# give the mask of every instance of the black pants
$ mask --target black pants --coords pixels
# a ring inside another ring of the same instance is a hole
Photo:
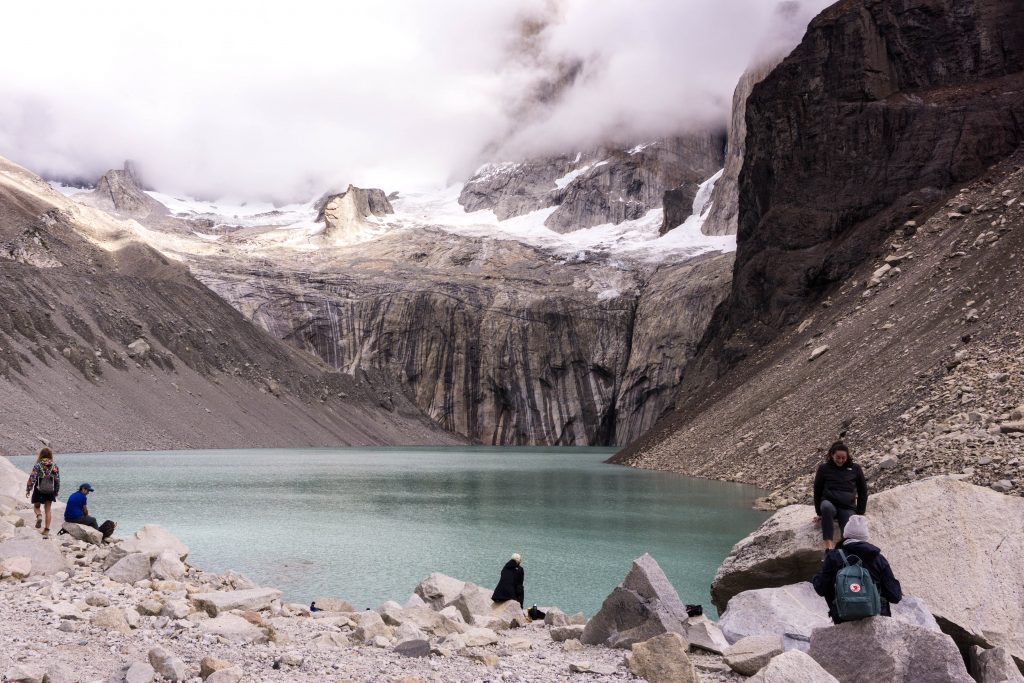
[[[841,530],[845,528],[846,524],[851,516],[855,514],[854,510],[847,508],[835,506],[831,501],[823,500],[820,505],[822,534],[824,540],[833,540],[834,536],[834,524],[837,519]]]
[[[83,517],[72,519],[65,518],[65,522],[89,526],[98,530],[99,526],[96,518],[89,516],[83,516]]]

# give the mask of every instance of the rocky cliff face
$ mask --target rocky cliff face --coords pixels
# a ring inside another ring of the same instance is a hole
[[[709,214],[702,227],[702,233],[710,235],[728,235],[737,233],[738,225],[738,183],[746,146],[746,103],[755,85],[765,78],[781,60],[781,56],[762,63],[747,70],[742,76],[734,92],[723,174],[716,184],[711,198],[712,206]],[[666,220],[669,213],[666,209]]]
[[[1020,464],[1007,454],[1014,446],[989,428],[972,433],[945,425],[969,423],[968,410],[981,425],[1001,423],[1024,397],[1007,383],[983,402],[979,385],[950,375],[969,360],[993,382],[1013,382],[1020,372],[1020,247],[1021,145],[1024,140],[1024,5],[1011,0],[882,2],[849,0],[833,5],[812,22],[802,43],[754,89],[747,101],[746,155],[740,175],[738,252],[730,296],[717,311],[686,374],[687,390],[679,410],[621,455],[622,462],[770,485],[788,484],[819,462],[820,450],[845,429],[866,463],[878,463],[876,474],[907,458],[902,481],[941,471],[976,477],[996,460],[1018,473]],[[888,436],[901,441],[884,465],[877,450]],[[992,447],[992,460],[965,455],[964,443],[974,452]],[[912,425],[921,432],[915,437],[902,436]]]
[[[631,441],[672,403],[682,370],[713,309],[726,291],[731,255],[700,259],[697,264],[663,267],[645,282],[637,272],[622,269],[608,259],[589,262],[559,258],[516,242],[464,237],[429,228],[386,235],[355,247],[320,254],[315,269],[307,263],[247,264],[236,259],[205,258],[196,262],[197,275],[215,291],[276,336],[314,353],[345,372],[377,371],[397,378],[417,406],[442,427],[482,443],[514,444],[606,445]],[[685,311],[672,316],[663,315],[666,301]]]
[[[318,211],[317,221],[322,221],[326,224],[322,236],[322,241],[347,243],[360,237],[367,227],[367,219],[371,217],[379,217],[395,213],[383,190],[357,188],[350,185],[345,192],[324,197]]]
[[[507,163],[486,166],[467,182],[460,197],[460,203],[468,212],[491,208],[501,220],[545,208],[556,207],[544,224],[556,232],[564,233],[606,223],[616,224],[641,217],[652,209],[661,208],[665,191],[674,190],[691,193],[691,201],[698,185],[719,170],[723,164],[724,140],[720,134],[704,133],[665,139],[627,149],[602,149],[571,156],[561,156],[519,163]]]
[[[748,101],[746,153],[740,177],[738,249],[734,283],[728,304],[715,319],[706,362],[726,367],[801,317],[808,304],[820,297],[878,249],[887,234],[941,198],[947,189],[977,176],[992,163],[1010,154],[1024,137],[1024,7],[1015,2],[988,0],[967,4],[952,2],[841,2],[822,13],[811,24],[802,43],[754,89]],[[793,93],[801,93],[801,107],[793,107]]]
[[[167,209],[159,202],[146,194],[137,167],[131,162],[126,160],[123,169],[113,169],[104,174],[97,183],[95,190],[84,197],[80,198],[82,202],[119,216],[142,219],[167,215]]]

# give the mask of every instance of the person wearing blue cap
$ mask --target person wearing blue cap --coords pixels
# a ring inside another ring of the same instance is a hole
[[[81,483],[76,492],[69,496],[66,505],[64,518],[66,522],[89,526],[99,529],[98,521],[89,515],[87,503],[87,495],[95,490],[89,483]]]

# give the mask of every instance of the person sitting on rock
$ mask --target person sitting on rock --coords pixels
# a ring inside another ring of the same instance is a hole
[[[26,488],[26,498],[31,497],[36,521],[35,525],[37,529],[41,527],[44,519],[39,506],[43,505],[45,513],[45,526],[42,531],[42,536],[48,536],[52,519],[51,506],[56,501],[60,486],[60,476],[58,466],[54,463],[52,449],[43,447],[39,452],[35,463],[29,476]]]
[[[836,576],[845,565],[839,551],[841,550],[849,557],[856,556],[875,582],[880,596],[881,616],[891,616],[890,604],[898,604],[903,596],[900,582],[896,579],[888,562],[878,547],[868,542],[869,534],[869,525],[866,516],[854,515],[847,521],[843,539],[838,548],[826,552],[821,569],[811,580],[817,594],[825,598],[829,606],[829,614],[835,624],[843,623],[835,611]]]
[[[83,525],[92,527],[103,532],[105,538],[109,536],[116,524],[112,522],[104,522],[108,529],[101,528],[96,519],[88,514],[87,495],[95,490],[89,483],[81,483],[76,492],[69,496],[65,511],[65,522]]]
[[[852,461],[849,449],[842,441],[836,441],[829,449],[825,462],[818,467],[814,481],[814,505],[816,514],[820,520],[825,550],[833,549],[834,525],[837,519],[841,530],[845,528],[848,519],[854,514],[861,515],[865,514],[868,496],[867,485],[862,469]]]
[[[525,603],[524,592],[524,570],[521,565],[521,557],[520,553],[514,553],[501,570],[499,582],[492,595],[492,600],[496,602],[502,602],[515,599],[522,607]]]

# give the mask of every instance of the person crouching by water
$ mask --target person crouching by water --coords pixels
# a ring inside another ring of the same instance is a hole
[[[825,598],[829,606],[829,614],[835,624],[843,623],[836,610],[836,576],[845,566],[840,550],[848,557],[856,556],[875,582],[880,598],[880,616],[891,616],[890,604],[898,604],[902,598],[901,584],[895,577],[889,564],[878,547],[868,542],[869,534],[869,525],[866,516],[854,515],[847,521],[843,539],[837,549],[826,552],[821,569],[811,580],[817,594]]]
[[[38,453],[37,460],[32,469],[26,487],[26,498],[31,497],[35,515],[37,529],[41,527],[44,519],[39,507],[44,506],[45,516],[45,526],[42,531],[43,536],[49,536],[52,515],[51,506],[56,501],[60,486],[60,476],[58,466],[54,463],[52,449],[43,447]]]
[[[69,496],[66,507],[64,521],[71,523],[93,527],[102,532],[104,538],[110,537],[117,523],[107,520],[103,525],[99,525],[95,517],[90,516],[86,497],[95,490],[89,483],[81,483],[76,492]]]
[[[816,514],[820,520],[825,550],[833,549],[834,525],[837,519],[841,530],[845,528],[847,522],[853,514],[862,515],[866,512],[868,494],[866,481],[861,467],[855,464],[850,456],[849,448],[840,440],[830,446],[825,462],[818,467],[814,481],[814,505]]]
[[[499,581],[492,595],[492,600],[496,602],[502,602],[515,599],[521,606],[525,605],[524,592],[524,570],[521,565],[521,557],[520,553],[514,553],[501,570]]]

